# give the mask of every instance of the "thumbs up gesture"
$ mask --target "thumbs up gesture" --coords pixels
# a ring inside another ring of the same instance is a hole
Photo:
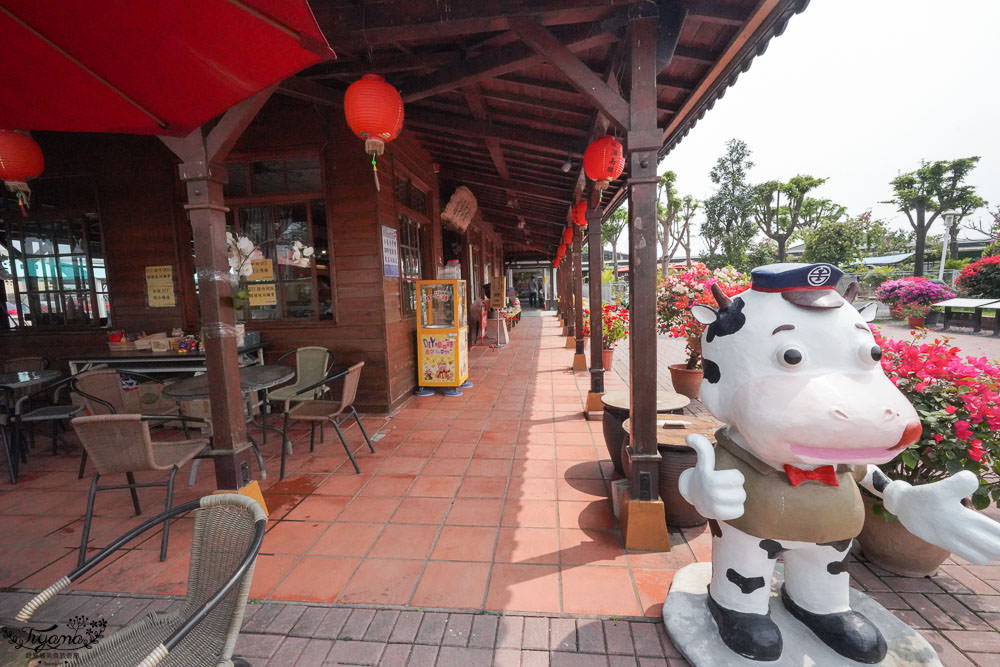
[[[897,516],[904,527],[917,536],[977,564],[983,564],[1000,559],[1000,524],[972,509],[962,506],[960,501],[974,492],[979,487],[979,481],[975,474],[966,470],[938,482],[915,486],[899,480],[893,481],[884,489],[883,500],[886,509]]]
[[[710,519],[727,520],[735,519],[743,515],[746,496],[743,474],[737,470],[715,470],[715,453],[711,442],[701,434],[687,435],[686,442],[697,453],[697,462],[694,468],[688,469],[681,474],[678,481],[679,493],[703,516]]]

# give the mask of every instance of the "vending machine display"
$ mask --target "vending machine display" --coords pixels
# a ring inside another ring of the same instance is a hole
[[[466,282],[462,280],[421,280],[416,282],[419,302],[417,336],[418,354],[418,384],[422,387],[458,387],[468,379],[468,335]]]

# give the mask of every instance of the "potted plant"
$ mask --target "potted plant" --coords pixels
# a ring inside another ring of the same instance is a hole
[[[601,317],[602,325],[602,363],[605,370],[610,369],[613,359],[613,352],[618,342],[626,338],[629,332],[629,312],[626,307],[613,304],[603,304]],[[584,309],[583,337],[590,337],[590,309]]]
[[[933,304],[954,297],[955,292],[943,284],[920,277],[908,277],[902,279],[886,281],[876,289],[876,298],[890,306],[893,315],[898,318],[907,319],[910,326],[921,328],[924,324],[924,319]]]
[[[911,341],[884,339],[876,329],[876,340],[883,350],[881,363],[890,380],[914,404],[923,426],[922,438],[880,469],[891,479],[918,485],[942,480],[962,470],[970,470],[980,477],[980,485],[969,501],[978,510],[1000,501],[1000,482],[991,473],[1000,462],[1000,365],[983,357],[962,357],[945,337],[926,342],[927,332],[917,333]],[[921,576],[932,573],[947,556],[947,552],[909,534],[873,495],[866,498],[866,524],[858,540],[867,557],[882,567],[898,573]]]
[[[702,304],[717,308],[719,307],[710,290],[711,285],[717,283],[727,296],[734,296],[749,288],[749,276],[729,267],[711,271],[704,264],[695,263],[690,266],[668,272],[659,285],[657,300],[657,318],[659,332],[668,334],[672,337],[686,339],[686,362],[668,365],[675,391],[691,398],[697,398],[703,374],[701,367],[701,340],[704,326],[691,315],[691,305]]]

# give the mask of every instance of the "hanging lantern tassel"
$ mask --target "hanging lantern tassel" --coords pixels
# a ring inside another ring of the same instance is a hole
[[[27,183],[22,181],[5,181],[6,188],[11,192],[15,194],[23,217],[27,217],[27,210],[30,206],[30,200],[31,190]]]
[[[371,155],[371,161],[376,190],[380,192],[380,183],[378,175],[377,162],[376,158],[384,153],[385,143],[382,139],[375,137],[365,136],[365,152]]]

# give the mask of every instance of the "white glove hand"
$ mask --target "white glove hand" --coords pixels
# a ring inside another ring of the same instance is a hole
[[[897,516],[904,527],[916,536],[977,564],[983,564],[1000,559],[1000,524],[974,510],[961,505],[959,501],[975,492],[980,482],[972,471],[962,471],[946,479],[925,485],[914,486],[899,480],[891,482],[883,491],[883,501],[886,509]]]
[[[737,470],[715,470],[715,453],[711,442],[702,435],[693,434],[687,436],[686,443],[697,453],[697,462],[695,467],[684,471],[679,477],[678,486],[680,494],[705,518],[723,520],[733,520],[743,515],[746,497],[743,474]]]

